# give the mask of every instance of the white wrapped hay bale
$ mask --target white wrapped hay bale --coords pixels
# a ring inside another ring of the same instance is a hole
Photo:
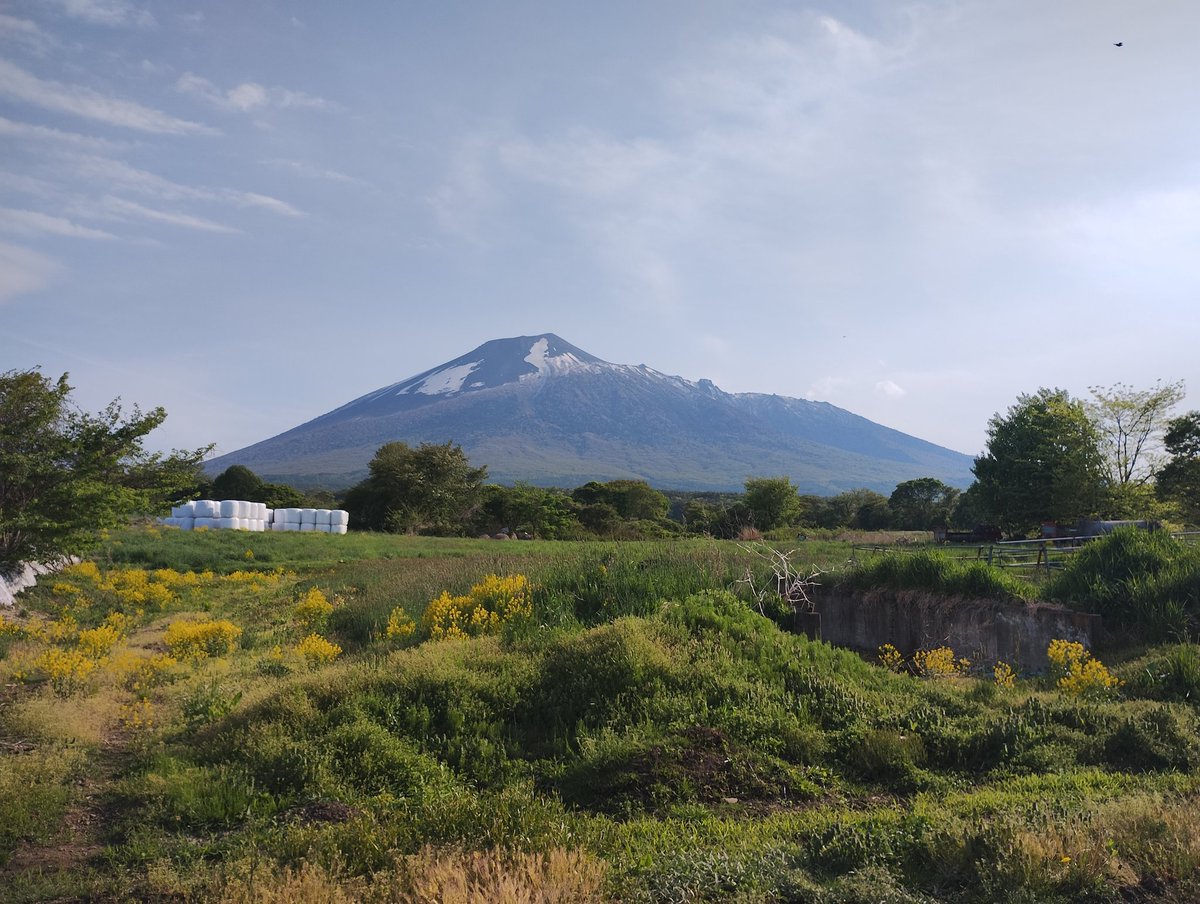
[[[199,516],[194,519],[194,528],[197,529],[203,528],[210,529],[215,529],[217,526],[217,519],[210,517],[201,517]]]
[[[234,517],[225,517],[223,516],[213,520],[215,520],[215,527],[219,529],[236,529],[238,519]]]
[[[189,518],[194,517],[194,503],[189,502],[181,505],[172,507],[171,512],[171,517],[176,519],[181,518]]]
[[[283,510],[283,520],[288,523],[299,524],[301,521],[301,510],[298,508],[287,508]]]
[[[315,531],[316,525],[310,522],[303,522],[299,525],[299,529],[304,532],[310,532]]]
[[[332,534],[344,535],[347,533],[348,529],[347,525],[343,524],[331,524],[328,531]]]
[[[300,512],[300,524],[316,524],[316,509],[312,508],[303,508],[299,510]]]
[[[219,503],[212,500],[199,500],[194,503],[193,513],[195,518],[214,518],[219,516]]]
[[[178,527],[182,530],[189,531],[193,530],[194,524],[194,519],[190,517],[182,517],[177,519],[176,519]]]
[[[289,531],[300,531],[302,526],[302,525],[297,522],[284,522],[284,530]]]
[[[326,509],[318,509],[315,511],[314,524],[322,526],[328,526],[331,522],[330,518],[331,514],[330,510]]]
[[[273,531],[283,531],[287,529],[287,522],[282,520],[272,521],[269,527]]]
[[[218,504],[218,513],[217,517],[223,519],[238,518],[239,506],[237,500],[221,500]]]
[[[332,510],[330,513],[330,524],[336,526],[340,525],[343,526],[348,525],[349,519],[349,513],[344,510]]]

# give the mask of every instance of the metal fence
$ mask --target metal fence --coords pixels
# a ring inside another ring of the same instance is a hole
[[[1092,540],[1099,539],[1102,535],[1066,538],[1001,541],[992,543],[894,546],[870,545],[854,545],[853,550],[856,559],[859,553],[873,554],[889,552],[911,553],[934,549],[951,558],[982,561],[991,566],[1014,570],[1029,578],[1045,578],[1064,566],[1070,558]],[[1171,536],[1190,544],[1200,542],[1200,531],[1173,532]]]

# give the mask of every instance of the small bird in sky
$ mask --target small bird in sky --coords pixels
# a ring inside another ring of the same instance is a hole
[[[1123,42],[1115,42],[1113,46],[1119,47],[1123,47]]]

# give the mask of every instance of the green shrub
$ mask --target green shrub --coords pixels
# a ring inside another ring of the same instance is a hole
[[[1200,764],[1200,740],[1197,735],[1200,724],[1196,718],[1164,704],[1139,715],[1125,718],[1103,742],[1103,755],[1106,762],[1118,768],[1130,771],[1158,771],[1172,769],[1189,770]]]
[[[1200,644],[1180,644],[1175,646],[1162,648],[1121,670],[1126,695],[1168,701],[1187,702],[1200,707]]]
[[[919,550],[914,552],[890,551],[862,562],[842,573],[837,581],[841,586],[856,589],[920,590],[948,595],[994,599],[1029,599],[1037,595],[1032,586],[999,569],[976,560],[964,560],[931,550]]]

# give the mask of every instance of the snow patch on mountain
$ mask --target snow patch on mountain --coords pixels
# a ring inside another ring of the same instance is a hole
[[[437,371],[417,383],[404,386],[395,394],[402,395],[412,392],[425,395],[442,395],[454,393],[460,391],[468,377],[479,367],[482,362],[472,362]]]
[[[612,369],[613,365],[585,361],[571,352],[551,353],[549,338],[541,337],[534,342],[528,354],[522,360],[536,368],[536,373],[522,375],[522,379],[546,376],[559,376],[569,373],[578,373],[582,372],[597,373],[607,367]]]

